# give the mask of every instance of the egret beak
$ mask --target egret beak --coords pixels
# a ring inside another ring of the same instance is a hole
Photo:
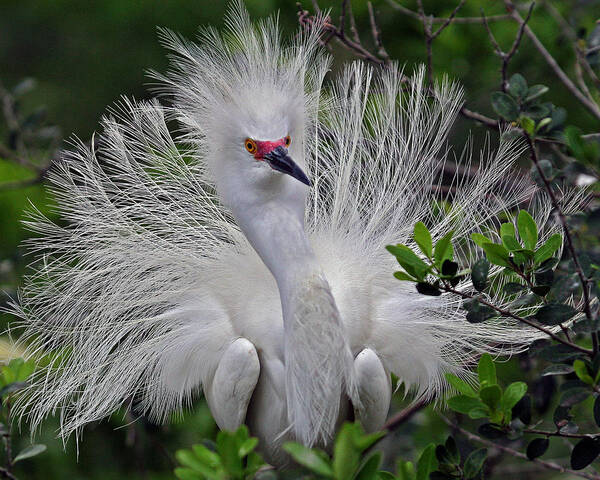
[[[272,169],[289,175],[310,187],[311,183],[307,176],[302,170],[292,159],[288,154],[287,148],[279,146],[263,156],[264,161],[266,161]]]

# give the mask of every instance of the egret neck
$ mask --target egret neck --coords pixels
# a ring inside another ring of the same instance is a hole
[[[304,203],[306,187],[287,175],[276,178],[290,188],[283,189],[288,195],[277,196],[251,205],[246,204],[243,212],[233,210],[239,225],[252,245],[275,278],[279,290],[284,324],[286,388],[288,415],[291,430],[296,439],[308,445],[328,444],[334,434],[341,402],[350,383],[352,358],[340,316],[329,286],[308,239],[304,227]]]

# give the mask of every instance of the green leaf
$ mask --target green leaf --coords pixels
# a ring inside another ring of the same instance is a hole
[[[434,259],[437,266],[439,267],[443,264],[444,260],[452,260],[453,254],[453,247],[451,242],[454,231],[450,231],[440,239],[436,243],[434,251]]]
[[[525,99],[525,102],[529,102],[541,96],[547,92],[549,90],[547,86],[541,84],[537,84],[530,87],[527,92]]]
[[[410,249],[406,246],[400,244],[395,246],[387,246],[386,249],[395,256],[398,262],[406,271],[410,275],[420,280],[423,279],[429,270],[429,266]]]
[[[428,480],[430,474],[434,469],[436,465],[435,452],[435,444],[431,443],[424,450],[419,459],[417,463],[416,480]]]
[[[214,470],[215,466],[210,465],[205,463],[191,452],[188,450],[178,450],[176,453],[176,457],[179,463],[186,467],[185,471],[193,471],[197,478],[207,478],[213,480],[219,480],[221,476]],[[220,461],[216,464],[220,466]]]
[[[385,471],[378,471],[377,474],[376,479],[379,480],[398,480],[398,477],[394,476],[392,473]],[[405,477],[399,476],[400,480],[408,479],[411,480],[414,478],[412,477]]]
[[[0,398],[6,397],[5,396],[15,392],[27,387],[29,383],[25,382],[13,382],[8,384],[4,387],[0,389]]]
[[[515,228],[513,224],[514,223],[505,222],[500,225],[500,236],[514,236],[516,235]]]
[[[377,473],[382,457],[382,452],[376,452],[367,458],[354,478],[354,480],[373,480],[377,478]]]
[[[427,282],[419,282],[416,284],[416,288],[419,293],[424,295],[435,296],[440,296],[441,292],[438,288],[431,284]]]
[[[16,463],[19,461],[36,456],[41,453],[45,451],[47,447],[43,444],[33,444],[23,449],[14,459],[12,463]]]
[[[536,312],[535,317],[537,321],[545,325],[557,325],[563,323],[573,317],[578,312],[572,307],[565,304],[549,304],[543,306]]]
[[[177,467],[174,471],[175,476],[180,480],[204,480],[203,476],[199,473],[191,469],[187,468]]]
[[[526,133],[530,136],[534,136],[535,132],[535,121],[531,118],[528,116],[525,116],[521,117],[520,122],[521,126]],[[530,109],[527,113],[531,114],[531,110]]]
[[[472,479],[476,477],[483,467],[484,462],[487,456],[487,448],[481,448],[472,452],[467,458],[464,464],[463,472],[466,479]]]
[[[524,425],[529,425],[531,422],[531,398],[529,395],[525,395],[512,409],[512,418],[519,418]]]
[[[529,443],[527,447],[526,454],[529,460],[532,460],[541,456],[546,452],[549,446],[549,438],[535,438]]]
[[[297,463],[322,476],[329,478],[334,478],[334,473],[332,468],[327,461],[311,449],[295,442],[288,442],[283,444],[283,449],[292,456],[292,457]]]
[[[453,387],[459,392],[464,395],[472,397],[477,399],[478,395],[476,391],[466,382],[460,378],[455,375],[450,373],[446,373],[445,377],[448,382]]]
[[[596,425],[600,427],[600,396],[597,396],[594,401],[593,410],[594,419],[596,423]]]
[[[596,438],[594,439],[586,437],[576,444],[571,453],[571,466],[573,470],[580,470],[586,467],[596,459],[600,453],[600,439]]]
[[[368,434],[364,434],[359,424],[356,424],[357,428],[356,428],[354,436],[353,441],[355,448],[361,452],[369,448],[378,441],[386,435],[386,431],[379,431]]]
[[[356,435],[362,433],[362,428],[357,424],[345,423],[338,434],[334,445],[333,466],[334,474],[337,479],[347,478],[351,479],[359,466],[360,458],[360,452],[355,448],[354,441]]]
[[[509,258],[509,253],[507,249],[503,246],[498,244],[488,243],[484,243],[482,246],[485,252],[488,261],[496,265],[504,267],[510,267]]]
[[[526,80],[521,74],[517,73],[512,75],[509,81],[508,88],[508,92],[514,97],[520,99],[525,97],[528,93],[528,86]]]
[[[475,419],[486,418],[490,415],[490,411],[488,407],[484,404],[480,404],[482,405],[473,408],[468,412],[468,416],[472,419]]]
[[[528,212],[524,210],[520,210],[518,214],[517,220],[517,224],[520,237],[526,249],[531,250],[535,250],[538,238],[538,234],[537,227],[535,221]]]
[[[471,272],[471,277],[473,285],[476,290],[481,292],[486,288],[487,284],[487,280],[489,272],[489,261],[485,258],[481,258],[473,264]]]
[[[249,438],[243,442],[238,451],[238,455],[242,458],[246,456],[251,452],[257,447],[259,440],[255,437],[251,437],[253,438]]]
[[[496,439],[501,438],[506,436],[506,431],[504,430],[498,425],[490,423],[484,423],[478,427],[478,433],[484,437],[490,439]]]
[[[447,260],[444,260],[442,264],[441,271],[442,275],[449,277],[451,277],[455,276],[458,270],[458,263],[454,262],[450,260],[446,259]]]
[[[413,277],[404,272],[400,271],[396,271],[395,273],[394,271],[394,277],[402,281],[411,281],[416,282],[417,280]]]
[[[224,431],[220,431],[217,436],[217,451],[220,456],[223,467],[233,478],[240,477],[243,473],[243,468],[241,459],[238,455],[239,449],[235,433]]]
[[[492,107],[497,114],[507,120],[512,121],[516,120],[519,115],[519,107],[517,103],[513,98],[508,95],[501,92],[494,92],[491,96]]]
[[[479,407],[483,407],[483,403],[479,399],[464,395],[459,395],[450,398],[447,402],[449,408],[459,413],[467,414],[475,408]]]
[[[563,239],[561,234],[554,234],[548,238],[545,243],[541,246],[535,251],[534,260],[537,263],[541,263],[548,259],[552,257],[557,250],[562,246]]]
[[[478,363],[478,375],[481,386],[490,385],[494,385],[497,383],[496,374],[496,369],[494,363],[490,354],[486,353],[481,356],[481,357]]]
[[[415,241],[421,250],[428,258],[432,258],[432,253],[433,247],[432,242],[431,235],[429,231],[423,222],[417,222],[414,227],[414,232],[413,234]]]
[[[550,117],[546,117],[541,120],[540,120],[536,126],[535,130],[536,134],[538,132],[548,125],[552,123],[552,118]]]
[[[505,285],[504,284],[503,291],[508,294],[513,295],[519,293],[525,290],[527,290],[527,286],[514,282],[510,282]]]
[[[543,376],[561,375],[565,375],[573,372],[574,370],[571,365],[559,364],[551,365],[543,370],[541,374]]]
[[[565,391],[562,395],[559,402],[561,407],[571,407],[586,400],[590,396],[591,392],[586,388],[572,388]]]
[[[483,402],[491,409],[496,409],[502,395],[502,389],[497,385],[492,385],[481,388],[480,392],[480,396]]]
[[[449,435],[445,443],[445,448],[449,456],[451,463],[458,464],[460,463],[460,453],[453,437]]]
[[[576,359],[573,364],[573,368],[578,378],[585,383],[590,385],[594,385],[594,380],[589,373],[585,362],[579,359]]]
[[[514,382],[509,385],[505,390],[502,395],[500,402],[500,407],[504,412],[509,412],[525,394],[527,390],[527,385],[523,382]]]
[[[219,456],[214,452],[210,450],[205,446],[200,444],[192,445],[192,450],[196,456],[202,463],[214,468],[220,465],[221,461]]]
[[[482,247],[484,243],[493,243],[490,239],[483,235],[479,233],[472,233],[471,235],[471,239],[480,247]]]

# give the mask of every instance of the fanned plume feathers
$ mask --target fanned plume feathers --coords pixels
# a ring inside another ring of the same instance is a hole
[[[318,47],[318,31],[302,33],[288,45],[280,39],[276,20],[270,19],[253,25],[241,4],[235,3],[223,34],[211,28],[200,32],[198,45],[163,29],[161,39],[172,52],[172,68],[166,75],[152,74],[171,103],[122,101],[102,122],[102,133],[88,147],[77,140],[52,171],[48,180],[62,219],[57,225],[33,211],[26,225],[39,235],[28,242],[37,261],[13,307],[23,329],[21,340],[32,355],[56,353],[54,362],[42,369],[15,407],[35,428],[51,413],[59,412],[63,437],[131,402],[158,422],[190,402],[215,370],[222,347],[241,334],[232,319],[245,318],[259,326],[262,314],[281,315],[276,284],[215,193],[214,178],[220,167],[212,162],[216,148],[238,139],[236,119],[257,117],[277,101],[303,126],[306,171],[314,184],[307,203],[306,227],[346,327],[351,348],[373,347],[386,367],[420,395],[432,396],[443,390],[443,372],[466,374],[465,366],[477,352],[508,353],[522,349],[538,335],[505,319],[477,325],[467,323],[455,297],[425,298],[394,279],[395,261],[383,248],[390,243],[409,243],[414,223],[423,219],[432,227],[434,241],[452,229],[463,261],[472,253],[465,246],[469,233],[488,229],[496,215],[534,197],[534,188],[524,183],[507,183],[507,173],[523,150],[522,144],[502,139],[496,152],[486,151],[479,157],[479,175],[469,180],[456,177],[451,205],[435,209],[435,188],[447,154],[446,137],[462,103],[462,89],[444,80],[430,96],[424,84],[422,67],[408,78],[395,64],[380,72],[358,62],[347,66],[331,86],[321,87],[330,60]],[[544,224],[551,208],[542,199],[535,211],[537,224]],[[175,135],[166,127],[170,119],[178,120],[181,129]],[[319,441],[315,433],[307,442]]]

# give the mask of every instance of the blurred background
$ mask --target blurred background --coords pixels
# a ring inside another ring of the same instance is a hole
[[[0,151],[0,304],[15,296],[28,262],[20,245],[28,235],[19,222],[30,202],[52,217],[52,199],[39,181],[49,160],[74,135],[88,141],[106,109],[122,95],[148,98],[146,69],[166,70],[167,58],[157,40],[156,26],[168,27],[192,39],[199,25],[222,25],[227,2],[200,0],[106,0],[86,2],[67,0],[0,0],[0,83],[15,104],[4,103],[4,120],[0,122],[0,143],[10,151]],[[185,412],[170,426],[154,426],[124,413],[87,428],[78,446],[74,438],[65,445],[55,437],[56,421],[47,421],[36,440],[47,445],[48,450],[30,461],[17,465],[15,472],[20,479],[153,479],[172,478],[174,450],[214,436],[215,426],[205,405],[200,399],[192,411]],[[467,107],[495,118],[489,95],[500,88],[499,62],[482,24],[456,24],[445,30],[434,44],[434,64],[436,76],[449,75],[465,86]],[[388,55],[410,68],[426,59],[421,22],[396,10],[391,2],[378,0],[373,3]],[[553,103],[568,111],[568,123],[589,131],[595,126],[591,116],[570,96],[526,38],[511,64],[511,73],[520,72],[531,84],[543,83],[550,88]],[[448,430],[429,408],[421,412],[387,441],[388,458],[413,459],[417,451],[430,441],[443,442]],[[536,8],[529,24],[561,65],[573,66],[572,42],[564,37],[556,21],[542,8]],[[600,9],[600,1],[557,1],[553,3],[582,37],[593,31]],[[293,0],[247,0],[251,16],[260,17],[278,12],[284,34],[292,36],[298,24],[298,7]],[[460,118],[450,138],[460,151],[471,130],[476,146],[481,144],[488,130],[471,121]],[[479,16],[482,8],[487,16],[505,13],[501,2],[490,0],[469,0],[460,12],[460,16]],[[373,47],[366,1],[354,0],[352,5],[364,44]],[[514,22],[507,21],[490,24],[499,43],[508,50],[517,29]],[[438,16],[448,16],[456,4],[446,0],[425,0],[425,11]],[[19,163],[8,157],[18,141],[25,141],[30,154],[30,163]],[[520,376],[519,358],[502,365],[501,377],[509,381]],[[334,70],[353,57],[349,52],[334,45]],[[14,133],[7,110],[17,110],[24,134],[17,139]],[[341,2],[320,1],[321,9],[332,8],[332,16],[337,19]],[[16,444],[26,445],[30,441],[26,424]],[[530,478],[529,464],[521,464],[517,478]],[[495,470],[497,476],[516,471],[511,465]],[[400,5],[416,11],[414,0],[401,0]],[[11,319],[3,314],[0,327],[6,328]],[[303,0],[302,8],[314,11],[310,0]],[[402,404],[399,395],[395,409]]]

